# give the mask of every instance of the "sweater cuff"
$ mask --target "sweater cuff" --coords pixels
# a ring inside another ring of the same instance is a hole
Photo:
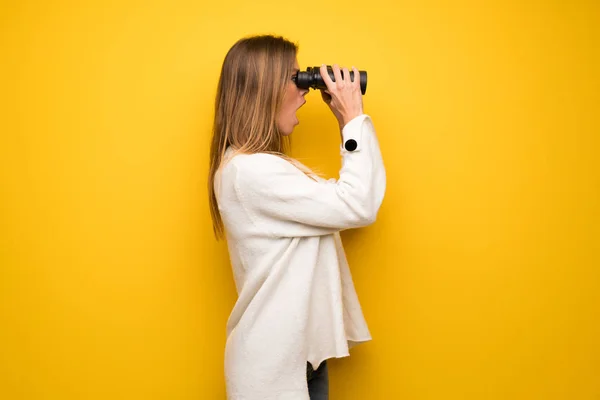
[[[357,152],[361,150],[362,134],[362,124],[364,120],[368,117],[366,114],[361,114],[350,121],[343,127],[342,132],[342,137],[343,141],[341,145],[341,150],[342,154],[349,152]]]

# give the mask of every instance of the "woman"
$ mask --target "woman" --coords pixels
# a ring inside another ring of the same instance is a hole
[[[304,104],[307,91],[298,88],[292,79],[299,69],[296,57],[297,46],[283,38],[265,35],[245,38],[237,42],[228,52],[223,63],[217,91],[213,138],[210,153],[209,191],[211,212],[216,236],[227,240],[238,297],[227,324],[227,339],[225,353],[225,374],[228,399],[242,400],[320,400],[328,398],[327,358],[348,356],[350,347],[371,339],[354,287],[339,235],[341,230],[366,226],[374,222],[384,196],[386,179],[382,158],[371,119],[363,111],[359,79],[351,81],[348,68],[333,67],[335,82],[328,75],[324,66],[320,70],[328,88],[320,93],[339,123],[342,139],[340,150],[342,165],[338,180],[324,180],[313,174],[309,169],[285,154],[286,142],[298,122],[296,112]]]

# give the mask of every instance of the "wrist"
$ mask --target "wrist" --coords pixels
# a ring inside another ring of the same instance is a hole
[[[347,116],[346,116],[340,121],[340,128],[342,129],[351,121],[363,114],[364,113],[361,112]]]
[[[341,125],[342,127],[354,119],[363,114],[362,111],[359,112],[347,115],[342,118],[342,122]]]

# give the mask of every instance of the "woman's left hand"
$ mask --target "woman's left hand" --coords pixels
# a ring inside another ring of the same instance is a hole
[[[330,94],[327,89],[320,89],[322,100],[328,105],[335,116],[341,129],[343,126],[343,118],[341,114],[335,109],[330,106],[330,105],[332,98]]]

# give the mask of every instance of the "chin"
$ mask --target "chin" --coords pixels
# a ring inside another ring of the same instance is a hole
[[[290,120],[285,123],[281,123],[281,122],[278,124],[280,135],[284,136],[288,136],[292,134],[295,128],[299,123],[299,122],[296,118],[292,119],[290,117]]]
[[[292,134],[295,126],[291,125],[279,130],[282,136],[288,136]]]

